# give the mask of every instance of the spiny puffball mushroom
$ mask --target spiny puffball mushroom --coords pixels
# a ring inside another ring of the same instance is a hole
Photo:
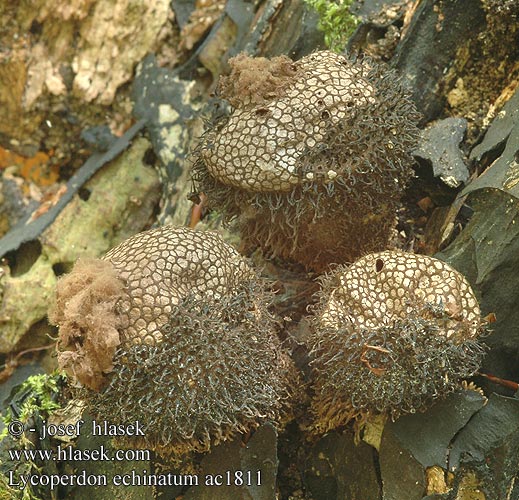
[[[120,425],[138,420],[146,435],[143,444],[160,452],[179,454],[189,450],[206,450],[212,444],[253,428],[266,419],[278,420],[289,397],[289,373],[292,367],[276,335],[276,322],[267,310],[271,296],[264,283],[242,257],[216,234],[166,226],[135,235],[108,252],[102,260],[79,261],[71,273],[58,281],[56,305],[49,318],[59,326],[58,359],[60,366],[85,386],[78,392],[92,415]]]
[[[345,424],[351,419],[373,413],[385,413],[395,418],[400,414],[423,410],[436,398],[458,387],[460,380],[471,376],[478,370],[485,350],[477,340],[483,329],[478,302],[470,286],[464,277],[445,263],[435,258],[395,251],[384,252],[366,255],[349,267],[341,266],[323,279],[319,302],[315,309],[310,347],[314,372],[314,397],[312,405],[316,416],[316,430],[324,432]]]
[[[198,191],[206,194],[209,206],[222,212],[228,221],[238,217],[242,238],[249,247],[261,246],[267,254],[293,259],[317,270],[324,270],[330,263],[351,261],[367,252],[385,249],[395,224],[395,212],[404,189],[412,175],[412,151],[418,136],[416,109],[402,88],[394,73],[367,59],[355,60],[327,51],[320,51],[293,62],[285,56],[268,59],[240,55],[230,60],[231,73],[219,83],[219,96],[229,102],[232,109],[229,116],[219,117],[206,132],[196,153],[193,176]]]

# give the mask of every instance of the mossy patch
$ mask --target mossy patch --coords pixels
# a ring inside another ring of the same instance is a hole
[[[26,428],[39,428],[50,415],[61,406],[58,397],[65,378],[57,373],[51,374],[35,375],[28,377],[26,381],[13,390],[10,397],[10,407],[0,416],[6,426],[14,421],[19,421]],[[29,450],[37,448],[41,449],[48,445],[48,442],[38,441],[36,445],[30,433],[24,433],[17,439],[10,435],[6,427],[0,435],[0,500],[40,500],[49,498],[50,492],[43,487],[34,486],[29,484],[22,490],[9,486],[9,473],[12,473],[14,478],[18,478],[22,474],[45,474],[45,467],[54,462],[45,462],[37,460],[25,460],[13,461],[8,450]]]
[[[358,18],[351,14],[350,9],[354,0],[304,0],[304,3],[316,11],[319,17],[318,27],[324,34],[326,46],[335,52],[339,52],[344,49],[347,41],[352,34],[359,21]]]

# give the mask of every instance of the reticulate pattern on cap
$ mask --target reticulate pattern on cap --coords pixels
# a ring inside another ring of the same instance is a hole
[[[267,192],[287,191],[302,182],[311,181],[317,176],[322,176],[324,181],[337,177],[337,166],[341,167],[339,161],[326,165],[313,165],[304,157],[317,147],[324,145],[329,131],[350,116],[349,110],[375,102],[374,89],[362,75],[362,66],[344,65],[346,58],[331,52],[321,52],[304,58],[298,65],[290,86],[281,97],[266,100],[260,105],[244,105],[235,109],[226,122],[216,133],[209,133],[207,139],[211,146],[201,150],[201,155],[210,174],[221,182],[250,191]]]
[[[267,285],[235,250],[214,233],[198,232],[185,228],[163,227],[135,235],[108,252],[104,258],[77,264],[72,272],[60,280],[53,319],[60,327],[58,357],[59,365],[84,386],[73,391],[85,402],[90,415],[100,419],[110,415],[110,423],[123,424],[139,420],[145,434],[142,445],[160,452],[177,454],[192,450],[207,450],[211,444],[257,426],[267,419],[278,422],[287,414],[293,368],[276,335],[278,323],[268,311],[272,296]]]
[[[246,262],[234,248],[224,242],[217,233],[203,232],[196,232],[186,228],[166,226],[135,235],[108,252],[104,259],[109,260],[125,282],[127,294],[118,305],[118,311],[123,320],[123,326],[126,338],[141,342],[153,342],[161,338],[161,329],[170,319],[172,307],[183,298],[190,296],[196,299],[217,300],[236,289],[240,284],[253,278],[254,274]]]
[[[263,247],[268,253],[296,259],[310,267],[324,267],[331,262],[350,260],[367,251],[381,249],[386,245],[394,223],[394,212],[401,194],[412,174],[410,153],[417,138],[417,112],[393,74],[368,60],[353,61],[335,53],[324,51],[309,55],[294,63],[282,79],[280,96],[270,91],[260,101],[239,98],[239,84],[224,87],[221,95],[235,106],[228,117],[220,118],[206,133],[198,150],[193,175],[199,190],[206,194],[210,206],[222,211],[228,220],[239,218],[243,239],[251,245]],[[239,82],[245,64],[242,56],[238,71],[234,67],[231,76]],[[257,63],[255,58],[248,58],[249,70],[247,78]],[[335,235],[330,243],[323,235]],[[273,72],[279,66],[273,62]]]
[[[443,327],[442,334],[447,337],[460,338],[477,337],[481,319],[478,302],[465,277],[444,262],[431,257],[396,251],[385,251],[363,257],[342,272],[337,271],[334,286],[326,300],[321,316],[322,325],[336,325],[342,320],[344,311],[348,311],[348,319],[355,327],[374,328],[405,318],[422,310],[426,320],[429,315],[428,309],[443,308],[450,318]]]
[[[369,413],[387,413],[393,417],[425,409],[434,399],[457,388],[461,379],[472,376],[479,368],[485,350],[478,340],[483,330],[478,303],[470,286],[462,275],[443,262],[431,257],[394,251],[386,251],[363,257],[348,268],[340,267],[323,279],[319,305],[315,308],[311,349],[315,393],[312,405],[316,418],[316,429],[326,431],[345,424],[352,418]]]

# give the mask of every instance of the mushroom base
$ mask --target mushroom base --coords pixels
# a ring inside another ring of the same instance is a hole
[[[247,251],[259,247],[267,257],[279,257],[292,260],[304,265],[307,269],[322,272],[329,270],[330,265],[349,263],[367,253],[379,251],[388,247],[396,225],[395,208],[388,209],[387,205],[371,208],[368,212],[359,213],[339,203],[336,207],[336,200],[328,209],[321,211],[310,205],[305,214],[299,218],[297,212],[301,208],[288,205],[285,210],[276,210],[266,207],[257,210],[253,217],[242,217],[239,223],[242,240]]]

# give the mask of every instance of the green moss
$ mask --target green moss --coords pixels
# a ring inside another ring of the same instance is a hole
[[[63,376],[57,374],[51,375],[44,374],[42,375],[35,375],[28,377],[26,381],[21,384],[15,394],[27,394],[20,408],[20,412],[16,419],[25,422],[36,413],[40,415],[48,415],[61,406],[54,400],[59,391],[58,382]],[[12,411],[9,407],[7,412],[1,416],[6,425],[10,423],[13,419]],[[0,440],[5,434],[5,430],[0,437]]]
[[[29,376],[25,382],[15,388],[11,394],[10,404],[5,412],[0,417],[6,426],[14,420],[20,420],[25,426],[40,425],[42,420],[46,420],[51,413],[60,407],[60,404],[56,401],[63,381],[63,376],[57,373]],[[24,433],[18,440],[9,435],[6,427],[0,435],[0,500],[8,499],[23,500],[38,500],[49,497],[49,491],[45,491],[41,488],[28,485],[22,490],[10,487],[8,479],[9,472],[12,472],[17,479],[21,474],[28,475],[32,473],[44,474],[46,463],[35,463],[31,460],[12,461],[8,451],[17,449],[21,450],[35,448],[33,443]],[[38,447],[44,448],[48,443],[39,442]],[[16,408],[16,414],[13,414],[13,408]]]
[[[309,6],[316,11],[319,17],[318,29],[324,33],[326,46],[337,53],[344,49],[347,41],[352,34],[358,23],[358,18],[351,14],[350,10],[353,0],[302,0]]]

